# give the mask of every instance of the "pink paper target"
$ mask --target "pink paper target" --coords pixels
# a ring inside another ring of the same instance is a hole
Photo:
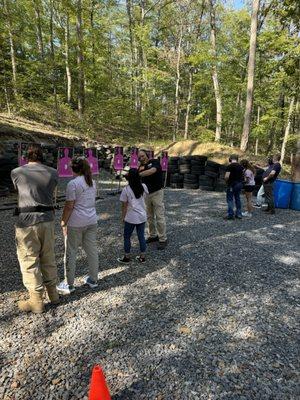
[[[123,147],[119,146],[116,146],[114,152],[114,159],[113,166],[116,171],[120,171],[123,170]]]
[[[84,149],[84,153],[87,160],[89,164],[91,169],[92,175],[97,175],[99,174],[99,170],[97,153],[97,149],[93,148],[87,148],[89,149]]]
[[[167,151],[163,151],[161,155],[161,165],[162,171],[167,171],[168,169],[168,153]]]
[[[134,149],[133,147],[131,151],[130,162],[130,168],[137,169],[138,167],[138,148],[134,147]]]
[[[63,147],[65,148],[59,148],[58,151],[58,164],[57,168],[59,177],[73,177],[73,172],[71,168],[71,162],[73,154],[73,148],[67,147]]]

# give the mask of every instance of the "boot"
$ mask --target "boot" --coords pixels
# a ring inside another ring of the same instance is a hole
[[[58,292],[57,291],[56,286],[47,286],[46,289],[48,296],[49,299],[51,303],[55,305],[58,304],[59,304],[60,301]]]
[[[44,310],[43,297],[43,293],[34,292],[30,292],[29,295],[29,299],[25,301],[19,301],[18,304],[19,309],[24,312],[31,312],[39,314],[43,312]]]

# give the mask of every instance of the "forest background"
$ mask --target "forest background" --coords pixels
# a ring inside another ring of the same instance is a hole
[[[9,116],[19,116],[53,126],[71,133],[79,133],[96,140],[133,144],[138,142],[163,143],[185,139],[192,139],[207,142],[215,141],[256,154],[267,154],[280,151],[286,160],[296,148],[299,133],[300,7],[296,0],[256,0],[250,1],[186,0],[0,0],[0,107]]]

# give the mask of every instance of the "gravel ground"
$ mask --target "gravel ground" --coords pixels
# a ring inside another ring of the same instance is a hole
[[[118,196],[109,196],[103,192],[97,208],[101,215],[98,233],[98,239],[101,267],[99,287],[93,291],[82,286],[83,277],[87,272],[84,253],[79,254],[75,294],[65,297],[57,308],[47,305],[47,312],[42,315],[23,315],[18,310],[15,302],[25,296],[15,252],[12,211],[0,212],[0,264],[0,333],[0,398],[7,400],[49,400],[86,399],[92,366],[97,362],[103,366],[113,399],[151,400],[220,399],[276,399],[285,400],[298,398],[299,324],[297,327],[297,299],[299,284],[298,268],[300,259],[299,238],[300,213],[290,210],[278,210],[275,216],[265,215],[258,209],[251,220],[223,221],[225,206],[224,194],[198,191],[178,190],[166,190],[167,217],[169,245],[165,251],[158,252],[153,245],[148,248],[148,261],[144,264],[119,265],[116,260],[122,250],[122,230],[119,220]],[[60,277],[63,273],[63,244],[57,212],[56,252]],[[137,241],[133,250],[137,252]]]

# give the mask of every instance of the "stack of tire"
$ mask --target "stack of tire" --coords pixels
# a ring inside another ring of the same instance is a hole
[[[13,184],[11,180],[11,171],[18,166],[18,158],[17,147],[11,142],[1,144],[0,165],[0,197],[8,196],[9,193],[14,191]]]
[[[220,164],[210,160],[207,160],[205,167],[205,169],[204,176],[200,176],[199,179],[199,183],[200,189],[205,190],[215,190],[217,185],[217,181],[220,173]]]
[[[183,179],[182,177],[179,173],[179,164],[178,166],[179,157],[171,157],[169,158],[168,167],[168,171],[166,185],[167,186],[174,188],[181,188],[183,187],[182,183]]]
[[[169,158],[168,167],[168,171],[169,175],[170,175],[174,174],[179,173],[179,167],[178,163],[179,161],[179,157],[171,157]]]
[[[178,162],[180,175],[181,174],[183,177],[183,187],[189,189],[197,189],[199,188],[198,175],[194,174],[191,173],[192,165],[192,156],[185,156],[180,158]]]
[[[183,175],[178,173],[175,173],[170,176],[170,181],[169,186],[174,189],[181,189],[184,187],[183,180],[184,182],[184,177]]]
[[[215,187],[215,191],[223,192],[226,190],[227,186],[225,179],[225,176],[227,165],[220,165],[219,170],[219,174]]]
[[[57,149],[55,145],[42,145],[42,148],[44,160],[45,165],[56,169],[57,163]]]

